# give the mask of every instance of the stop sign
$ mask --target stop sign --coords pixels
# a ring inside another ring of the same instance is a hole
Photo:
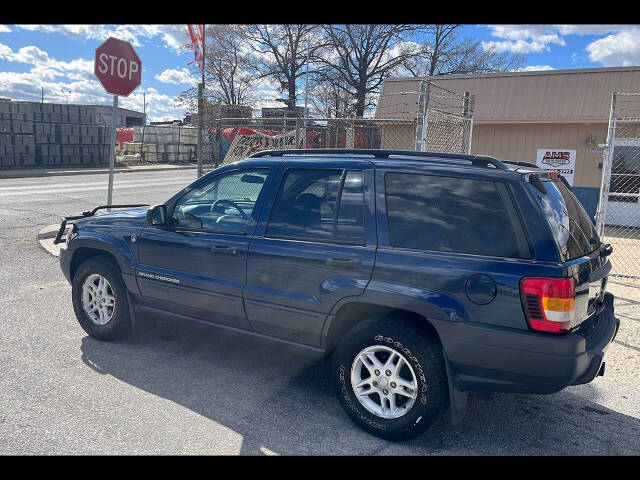
[[[110,37],[96,49],[94,64],[94,72],[107,92],[116,95],[123,96],[127,96],[141,84],[141,77],[142,65],[138,56],[129,42]]]

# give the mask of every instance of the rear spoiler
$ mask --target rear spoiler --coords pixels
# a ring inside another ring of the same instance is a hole
[[[571,186],[565,177],[556,171],[544,170],[546,171],[534,172],[526,173],[524,176],[526,181],[530,182],[537,189],[542,193],[546,195],[547,191],[542,182],[542,178],[548,178],[552,180],[559,180],[571,191],[573,191]]]
[[[75,216],[68,216],[62,218],[60,227],[55,238],[53,242],[54,244],[58,244],[65,229],[68,222],[79,219],[94,216],[98,210],[104,209],[119,208],[130,208],[150,206],[147,204],[132,204],[130,205],[107,205],[99,206],[90,211],[84,211],[81,215]]]

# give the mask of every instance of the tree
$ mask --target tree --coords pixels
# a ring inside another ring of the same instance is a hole
[[[251,66],[248,55],[248,47],[240,25],[213,24],[206,27],[205,34],[205,89],[204,96],[209,103],[215,103],[219,101],[223,104],[236,106],[249,105],[255,100],[255,94],[253,88],[258,83],[251,71]],[[185,105],[192,110],[197,108],[197,87],[195,86],[182,92],[176,102]],[[187,43],[184,48],[191,48],[191,44]]]
[[[419,54],[408,58],[403,65],[413,76],[490,73],[513,70],[522,67],[525,59],[524,55],[513,55],[506,52],[498,53],[495,48],[484,48],[481,42],[468,37],[460,39],[461,24],[436,24],[424,26],[422,30],[426,35]]]
[[[378,93],[383,80],[419,52],[416,43],[406,41],[409,34],[416,31],[417,27],[410,25],[376,25],[337,24],[322,26],[326,44],[313,58],[318,67],[313,73],[333,85],[337,90],[345,91],[356,103],[353,107],[356,117],[362,117],[367,107],[373,104],[373,96]]]
[[[253,51],[252,62],[254,70],[260,79],[271,79],[275,81],[281,93],[286,93],[287,97],[279,100],[285,102],[290,116],[296,116],[296,109],[297,93],[296,82],[298,78],[305,74],[305,68],[307,60],[307,47],[309,41],[309,54],[313,55],[322,46],[314,35],[319,25],[305,24],[295,24],[257,25],[246,26],[245,33]]]
[[[322,76],[312,75],[309,82],[309,89],[310,111],[321,117],[332,118],[347,118],[354,115],[354,105],[345,85],[338,86],[340,81],[334,77],[332,81],[328,81]]]

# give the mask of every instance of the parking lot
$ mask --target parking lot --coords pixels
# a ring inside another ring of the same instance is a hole
[[[0,454],[331,454],[488,455],[619,454],[640,454],[640,284],[611,279],[608,287],[616,296],[616,313],[621,321],[620,332],[606,354],[606,374],[590,383],[545,396],[517,394],[471,393],[467,413],[462,423],[451,427],[447,414],[442,414],[426,434],[408,443],[391,443],[372,436],[356,428],[342,411],[326,377],[327,363],[307,356],[303,352],[202,325],[163,322],[154,330],[138,333],[123,341],[111,343],[89,338],[76,321],[71,303],[71,290],[59,268],[57,259],[42,249],[36,240],[37,231],[67,215],[76,214],[106,202],[106,175],[78,175],[66,177],[0,179],[0,263],[3,267],[0,286]],[[160,203],[195,178],[195,170],[116,174],[114,203]]]

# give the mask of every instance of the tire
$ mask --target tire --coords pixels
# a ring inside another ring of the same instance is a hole
[[[425,331],[409,324],[401,318],[393,317],[366,320],[353,327],[345,336],[333,354],[331,375],[340,403],[347,414],[358,426],[372,434],[388,440],[402,441],[417,437],[429,428],[448,403],[448,385],[441,345]],[[356,381],[366,381],[359,372],[367,372],[373,366],[365,367],[366,357],[359,356],[363,352],[373,353],[379,361],[384,362],[388,355],[400,354],[410,369],[401,366],[400,375],[406,379],[414,378],[415,396],[414,401],[404,396],[413,390],[401,387],[395,372],[387,378],[385,369],[378,378],[372,370],[370,384],[377,378],[377,390],[388,385],[386,395],[384,392],[360,395],[369,406],[360,401],[352,385],[352,366]],[[380,410],[383,399],[389,416],[385,417],[371,410]],[[395,394],[395,412],[390,402],[398,388],[403,388],[405,395]],[[395,377],[397,383],[386,383]],[[356,360],[364,357],[364,361]]]
[[[131,331],[131,322],[126,288],[118,267],[110,257],[103,255],[98,255],[87,259],[79,266],[74,275],[72,286],[72,297],[75,314],[82,328],[91,336],[103,340],[113,340],[123,338]],[[111,314],[102,325],[92,319],[84,306],[83,299],[84,292],[83,287],[87,280],[97,279],[96,275],[104,278],[109,283],[107,290],[114,299],[114,306],[111,310]]]

